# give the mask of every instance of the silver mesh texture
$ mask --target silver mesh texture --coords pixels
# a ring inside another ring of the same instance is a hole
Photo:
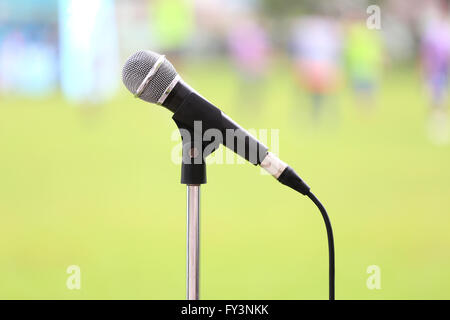
[[[122,79],[124,84],[131,93],[135,94],[141,84],[157,60],[160,56],[159,54],[149,51],[139,51],[129,57],[124,66],[122,72]],[[178,74],[173,66],[169,61],[165,60],[148,84],[142,93],[139,98],[148,102],[156,103],[163,94],[165,90],[175,78]]]

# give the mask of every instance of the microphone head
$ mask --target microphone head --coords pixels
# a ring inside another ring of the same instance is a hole
[[[140,86],[141,86],[148,75],[157,62],[161,55],[151,51],[138,51],[129,57],[125,63],[122,72],[122,80],[124,84],[130,92],[136,95]],[[168,60],[164,59],[159,67],[150,79],[139,96],[142,100],[153,103],[157,103],[164,93],[165,91],[176,77],[177,73],[174,67]]]

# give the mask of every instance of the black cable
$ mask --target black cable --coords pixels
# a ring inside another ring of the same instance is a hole
[[[330,219],[329,218],[326,210],[324,207],[315,195],[309,191],[306,195],[313,201],[320,211],[324,220],[326,228],[328,240],[329,260],[329,300],[335,300],[335,254],[334,243],[333,232]]]
[[[328,240],[329,258],[329,300],[335,300],[335,254],[333,234],[331,223],[325,208],[313,193],[311,193],[310,188],[291,167],[287,166],[277,179],[281,183],[289,187],[310,198],[318,208],[320,211],[324,220],[326,228]]]

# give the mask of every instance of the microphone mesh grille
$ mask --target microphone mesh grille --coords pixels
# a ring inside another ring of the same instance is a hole
[[[149,51],[138,51],[129,57],[125,63],[122,72],[122,79],[124,84],[131,93],[136,94],[139,87],[157,60],[160,56],[159,54]],[[169,61],[165,60],[148,84],[142,93],[139,98],[147,102],[156,103],[163,94],[165,90],[175,78],[178,74],[173,66]]]

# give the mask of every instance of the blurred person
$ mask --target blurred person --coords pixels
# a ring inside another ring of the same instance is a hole
[[[292,42],[292,50],[294,61],[294,70],[299,83],[303,87],[308,91],[311,97],[313,110],[313,119],[318,120],[320,117],[328,96],[335,91],[338,81],[340,58],[340,34],[338,26],[335,22],[326,17],[312,17],[304,18],[294,24]]]
[[[20,69],[21,55],[20,53],[24,51],[25,41],[23,33],[19,31],[13,31],[3,35],[0,45],[0,89],[3,91],[14,91],[20,81],[20,74],[19,76]]]
[[[254,15],[245,15],[233,23],[228,35],[228,45],[229,53],[240,79],[239,92],[240,97],[239,99],[244,106],[249,106],[253,109],[260,106],[262,85],[265,79],[269,64],[269,56],[270,52],[269,41],[267,33],[263,26]]]
[[[54,0],[42,0],[42,3],[32,2],[14,2],[10,1],[2,3],[2,9],[10,14],[5,15],[0,25],[0,90],[32,96],[41,96],[53,92],[57,86],[57,68],[55,30],[55,14],[58,3]]]
[[[450,141],[447,106],[447,94],[450,72],[450,23],[448,7],[443,0],[440,5],[429,15],[424,28],[422,36],[421,49],[421,56],[424,79],[429,90],[431,108],[429,122],[429,134],[432,141],[437,144],[444,144]]]
[[[156,51],[154,35],[152,32],[152,19],[150,19],[151,10],[148,9],[151,8],[149,0],[122,0],[120,1],[116,1],[116,11],[118,35],[121,52],[121,61],[125,61],[129,57],[131,53],[135,52],[144,48],[152,48]]]
[[[152,17],[151,23],[153,27],[156,48],[163,53],[175,64],[181,68],[183,54],[189,46],[192,35],[194,31],[194,0],[157,0],[152,3],[151,9],[152,11],[151,15]]]
[[[64,96],[71,101],[87,106],[101,103],[109,99],[116,93],[120,79],[119,72],[119,53],[115,13],[115,2],[111,0],[59,0],[59,27],[60,73],[61,86]]]
[[[351,86],[356,96],[358,104],[368,108],[373,105],[375,96],[379,83],[381,74],[383,49],[381,38],[377,31],[368,29],[365,22],[358,19],[349,22],[346,29],[346,36],[345,55],[347,72],[350,79]]]
[[[230,17],[234,18],[233,14],[230,15],[229,5],[231,0],[230,0],[225,3],[220,0],[195,0],[194,11],[195,9],[195,19],[196,27],[195,34],[193,35],[191,52],[194,52],[196,56],[209,57],[223,51],[226,46],[223,42],[226,41],[226,31],[229,26],[233,24],[234,20],[230,21]]]

